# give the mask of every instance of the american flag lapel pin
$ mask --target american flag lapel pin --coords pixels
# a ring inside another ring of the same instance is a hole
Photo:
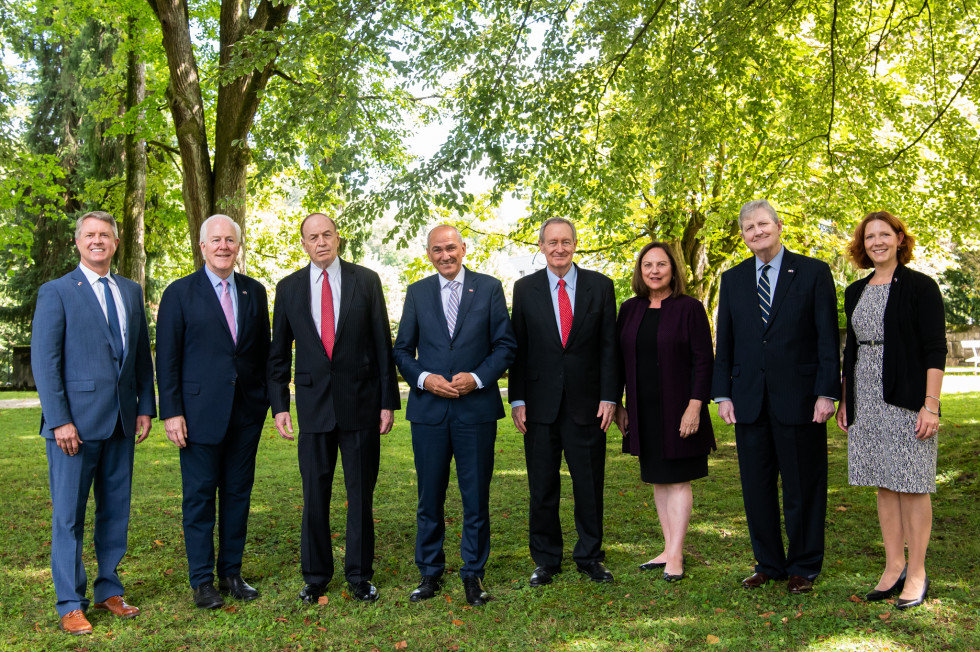
[[[473,293],[474,291],[471,287],[470,289],[469,287],[468,292]]]
[[[77,284],[78,286],[82,286],[82,282],[78,282]]]
[[[794,273],[795,270],[791,269],[789,269],[788,268],[787,273],[791,274]]]

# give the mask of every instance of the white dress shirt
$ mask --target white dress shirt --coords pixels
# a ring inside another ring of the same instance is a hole
[[[318,333],[322,333],[321,326],[321,305],[323,270],[311,262],[310,267],[310,293],[312,317]],[[336,335],[339,317],[341,297],[341,267],[339,257],[335,257],[334,261],[325,269],[329,280],[332,293],[334,320],[334,331]]]
[[[227,279],[223,279],[213,272],[205,265],[205,272],[209,279],[215,291],[220,305],[223,289],[220,282],[227,280],[228,284],[228,289],[233,309],[233,314],[236,325],[238,322],[238,296],[233,272],[229,275]]]
[[[108,273],[106,277],[115,302],[118,321],[120,325],[121,335],[124,348],[125,349],[127,330],[126,308],[120,290],[116,281],[112,274]],[[100,280],[101,276],[81,263],[79,267],[92,287],[101,307],[104,316],[108,322],[107,304],[104,292],[104,287]]]
[[[459,290],[459,298],[461,304],[466,268],[461,266],[459,271],[454,279],[448,279],[437,274],[440,285],[440,296],[443,308],[443,314],[448,315],[451,292],[450,285],[453,281],[460,283]],[[418,378],[417,385],[419,389],[424,390],[424,381],[432,373],[427,371],[423,371]],[[476,384],[478,389],[483,389],[483,383],[475,373],[469,372]],[[448,334],[448,320],[445,325],[446,331]],[[457,315],[457,327],[458,325],[458,313]]]

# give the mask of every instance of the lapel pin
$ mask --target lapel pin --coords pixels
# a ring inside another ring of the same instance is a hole
[[[242,290],[242,294],[247,295],[247,290]]]
[[[474,291],[471,287],[469,290],[468,288],[468,292],[473,293]]]
[[[794,273],[794,270],[793,269],[789,269],[788,268],[787,273]]]
[[[82,286],[82,282],[78,282],[78,284],[77,284],[79,287]]]

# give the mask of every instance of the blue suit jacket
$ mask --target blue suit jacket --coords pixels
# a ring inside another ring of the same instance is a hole
[[[452,401],[455,417],[464,423],[485,423],[495,421],[505,416],[497,382],[514,358],[516,346],[501,283],[493,277],[466,269],[456,324],[455,333],[450,337],[440,295],[439,275],[435,274],[409,286],[394,349],[395,363],[411,388],[405,416],[411,422],[434,425],[442,422]],[[449,381],[458,372],[475,373],[485,386],[457,399],[447,399],[417,388],[418,379],[423,371],[441,375]]]
[[[53,429],[68,423],[74,423],[81,441],[111,438],[119,417],[126,437],[134,437],[136,415],[156,415],[151,353],[141,287],[133,281],[114,275],[125,305],[127,336],[121,365],[112,352],[109,327],[95,292],[80,269],[76,269],[66,275],[41,286],[32,325],[31,351],[33,372],[42,406],[41,435],[53,440]]]
[[[244,412],[249,421],[261,426],[265,420],[269,404],[266,381],[266,368],[270,339],[269,315],[266,290],[262,284],[252,278],[236,273],[234,277],[238,301],[237,342],[233,340],[219,300],[203,267],[196,272],[172,282],[164,292],[158,313],[156,359],[161,419],[184,415],[189,440],[196,443],[217,444],[224,438],[230,421],[237,387],[244,399],[234,408]]]
[[[761,318],[755,273],[755,257],[750,258],[722,274],[717,317],[717,346],[711,396],[732,398],[737,423],[753,424],[761,414],[764,393],[768,392],[770,411],[782,424],[793,425],[811,423],[816,399],[820,396],[838,399],[840,395],[840,378],[839,335],[835,286],[829,266],[824,262],[785,250],[780,269],[768,323],[764,326]]]

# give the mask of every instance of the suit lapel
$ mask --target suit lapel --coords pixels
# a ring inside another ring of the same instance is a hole
[[[576,265],[576,277],[575,300],[572,324],[568,339],[566,343],[566,348],[571,345],[576,335],[581,329],[581,325],[593,301],[593,289],[587,275],[583,274],[581,269]]]
[[[295,276],[295,282],[299,285],[292,294],[295,300],[299,302],[298,311],[302,316],[302,323],[306,325],[314,341],[318,342],[321,350],[325,351],[322,342],[321,334],[317,328],[312,315],[311,274],[312,262],[299,271]]]
[[[103,333],[111,349],[112,347],[112,337],[105,314],[93,287],[89,283],[84,273],[77,268],[70,273],[71,278],[75,281],[74,286],[77,291],[79,291],[83,302],[87,305],[100,329]]]
[[[242,340],[246,324],[252,323],[250,319],[246,319],[250,306],[251,299],[245,286],[244,277],[235,272],[235,281],[238,298],[237,333],[237,340],[235,343],[236,347]]]
[[[345,261],[341,260],[341,292],[340,311],[335,334],[335,342],[339,340],[342,331],[344,327],[345,321],[350,309],[356,288],[357,276]]]
[[[197,275],[196,290],[204,303],[212,313],[211,319],[217,320],[221,327],[226,333],[229,339],[233,341],[230,329],[229,327],[215,289],[203,267],[198,270]]]
[[[548,274],[546,268],[535,273],[540,275],[540,280],[531,286],[536,292],[534,299],[534,304],[548,316],[544,321],[548,324],[547,329],[554,343],[560,348],[562,348],[560,332],[555,314],[553,300],[551,295],[552,291]],[[573,317],[573,331],[574,329],[574,315]]]
[[[784,299],[787,294],[792,283],[798,274],[796,256],[787,250],[784,253],[778,276],[776,287],[771,306],[770,315],[767,323],[766,330],[772,324]]]
[[[465,282],[463,286],[460,290],[460,302],[457,314],[454,331],[451,339],[455,340],[456,336],[460,333],[465,316],[474,302],[478,284],[475,274],[468,269],[466,269]],[[447,323],[447,334],[448,332],[448,321]]]

